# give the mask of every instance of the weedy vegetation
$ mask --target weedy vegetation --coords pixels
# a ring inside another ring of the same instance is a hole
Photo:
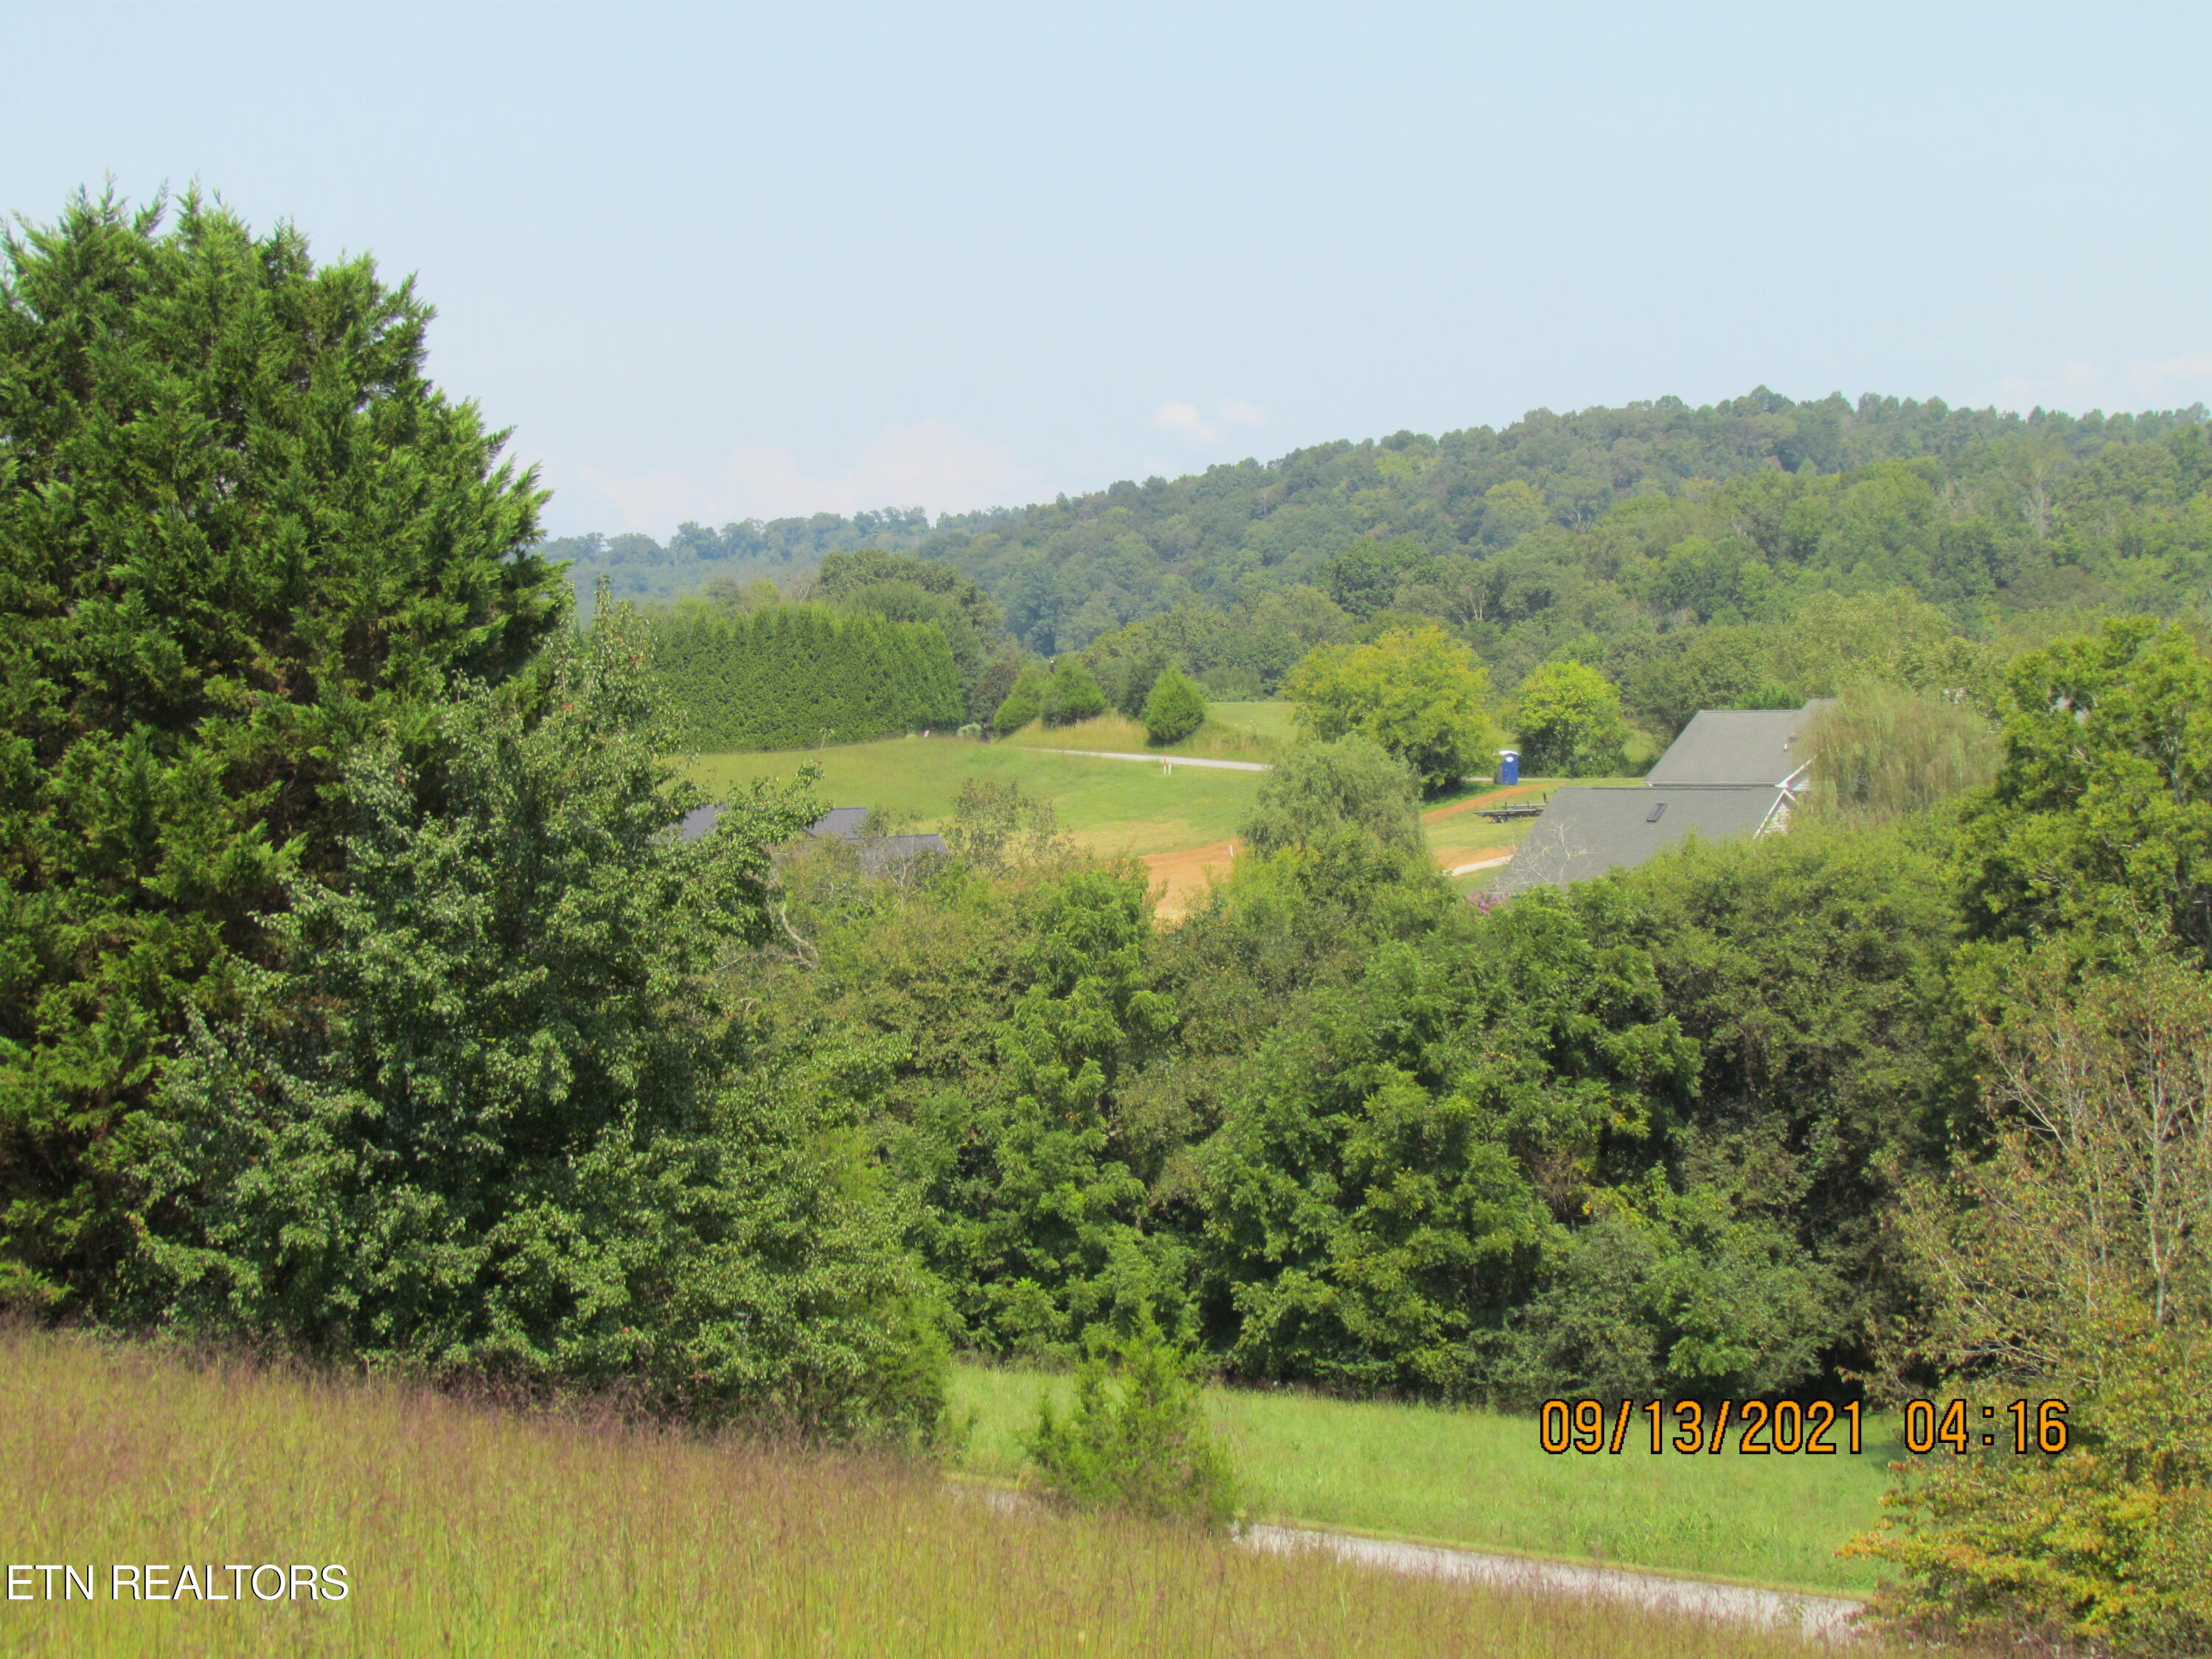
[[[1006,1512],[951,1486],[927,1463],[683,1435],[585,1411],[526,1413],[382,1382],[331,1381],[15,1331],[0,1339],[0,1553],[95,1564],[317,1560],[348,1568],[343,1601],[112,1603],[47,1601],[0,1603],[7,1650],[30,1659],[137,1659],[140,1656],[568,1653],[712,1656],[1060,1655],[1182,1659],[1465,1655],[1490,1659],[1778,1659],[1813,1650],[1789,1636],[1373,1573],[1318,1558],[1267,1556],[1177,1526],[1036,1507]]]

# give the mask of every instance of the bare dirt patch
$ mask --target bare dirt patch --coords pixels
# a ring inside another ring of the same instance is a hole
[[[1178,921],[1200,900],[1217,874],[1226,876],[1242,844],[1233,838],[1193,848],[1147,855],[1140,860],[1151,873],[1152,890],[1156,896],[1156,915],[1162,920]]]

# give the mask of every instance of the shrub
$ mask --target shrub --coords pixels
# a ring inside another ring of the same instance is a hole
[[[2171,1332],[2147,1340],[2116,1342],[2105,1382],[2094,1395],[2072,1396],[2069,1449],[2057,1455],[2016,1455],[2008,1443],[1989,1452],[1911,1460],[1885,1504],[1891,1512],[1883,1528],[1846,1545],[1846,1553],[1876,1557],[1906,1569],[1909,1580],[1886,1587],[1875,1605],[1890,1621],[1915,1635],[2047,1651],[2083,1650],[2118,1659],[2176,1659],[2212,1651],[2212,1407],[2203,1382],[2212,1370],[2212,1342]]]
[[[1588,1201],[1597,1218],[1553,1251],[1540,1292],[1518,1312],[1501,1382],[1524,1400],[1570,1392],[1612,1399],[1672,1394],[1704,1397],[1770,1393],[1801,1384],[1812,1376],[1834,1323],[1835,1282],[1780,1224],[1755,1212],[1742,1197],[1707,1185],[1675,1194],[1656,1167],[1638,1190],[1599,1191]]]
[[[1009,736],[1042,717],[1048,681],[1042,671],[1032,664],[1024,668],[1002,702],[997,707],[993,725],[1000,736]]]
[[[1180,742],[1198,731],[1206,719],[1206,703],[1197,686],[1176,668],[1170,667],[1155,681],[1143,704],[1143,717],[1149,739],[1153,744],[1164,745]]]
[[[1413,853],[1422,845],[1417,793],[1411,772],[1378,744],[1356,734],[1331,742],[1303,741],[1291,746],[1263,781],[1249,815],[1238,825],[1239,833],[1253,853],[1265,856],[1349,830],[1394,853]]]
[[[1953,1184],[1917,1193],[1899,1219],[1927,1290],[1923,1354],[1942,1374],[1978,1381],[1983,1398],[2067,1399],[2073,1445],[2057,1456],[1964,1455],[1942,1455],[1906,1465],[1887,1526],[1854,1547],[1907,1568],[1912,1580],[1884,1598],[1888,1615],[1917,1633],[2154,1659],[2212,1651],[2212,997],[2200,972],[2152,949],[2099,973],[2076,973],[2069,940],[1979,963],[1998,1008],[1985,1011],[1982,1045],[1988,1116],[1960,1127],[1979,1156],[1959,1158]]]
[[[1078,1371],[1074,1407],[1064,1421],[1054,1413],[1048,1395],[1041,1401],[1037,1427],[1027,1448],[1048,1490],[1064,1502],[1083,1508],[1110,1508],[1218,1527],[1226,1523],[1235,1510],[1235,1486],[1228,1462],[1205,1419],[1202,1399],[1187,1352],[1169,1342],[1148,1317],[1132,1337],[1110,1344],[1113,1364],[1095,1354]]]
[[[1106,711],[1106,697],[1094,676],[1080,659],[1072,655],[1061,658],[1054,666],[1045,689],[1042,702],[1043,716],[1048,726],[1062,726],[1093,718]]]

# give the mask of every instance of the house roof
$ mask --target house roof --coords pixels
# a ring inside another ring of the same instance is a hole
[[[832,808],[808,827],[807,834],[816,836],[832,836],[849,842],[857,840],[868,817],[868,809],[855,807]]]
[[[864,870],[878,875],[927,854],[945,854],[949,849],[939,834],[902,835],[864,838],[861,832],[868,816],[867,809],[854,807],[833,808],[809,826],[806,832],[811,836],[836,838],[857,847]],[[697,808],[680,819],[678,831],[684,840],[696,840],[713,830],[723,809],[717,804]]]
[[[1501,872],[1492,890],[1503,895],[1591,878],[1613,869],[1639,864],[1693,833],[1708,842],[1751,836],[1786,815],[1788,793],[1777,787],[1563,787],[1553,793],[1522,847]]]
[[[1794,710],[1700,710],[1648,774],[1649,785],[1782,785],[1802,769],[1811,757],[1802,738],[1825,702],[1813,702]]]

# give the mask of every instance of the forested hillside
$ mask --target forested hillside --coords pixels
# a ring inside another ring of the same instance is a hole
[[[914,514],[727,528],[718,538],[689,526],[666,550],[619,538],[639,570],[699,574],[762,569],[754,551],[773,541],[779,579],[801,580],[812,550],[875,539],[958,568],[1000,607],[1015,642],[1042,656],[1081,649],[1095,670],[1122,657],[1177,662],[1221,696],[1271,694],[1308,649],[1420,620],[1437,622],[1469,642],[1504,693],[1543,661],[1570,657],[1602,669],[1644,723],[1662,737],[1698,702],[1826,695],[1833,684],[1802,672],[1789,631],[1818,597],[1906,593],[1931,607],[1913,626],[1969,639],[2030,643],[2058,625],[2112,610],[2179,616],[2194,603],[2212,568],[2212,454],[2203,409],[2130,416],[2015,415],[1871,396],[1800,403],[1765,391],[1702,409],[1673,399],[1557,416],[1540,411],[1505,428],[1334,443],[1178,479],[1130,483],[1051,504],[947,517],[929,531]]]
[[[716,531],[688,520],[678,526],[665,544],[641,533],[577,535],[544,541],[532,551],[548,562],[566,562],[582,616],[587,620],[597,581],[604,576],[616,599],[665,600],[705,589],[718,581],[741,585],[765,578],[775,581],[811,571],[828,554],[865,548],[896,550],[910,546],[929,533],[927,516],[919,509],[886,509],[846,516],[822,512],[805,518],[732,522]]]
[[[1558,416],[1540,410],[1508,427],[1316,446],[1269,463],[1215,466],[1199,477],[1129,483],[1050,505],[944,520],[921,548],[969,568],[1006,608],[1012,630],[1036,650],[1064,650],[1189,597],[1218,606],[1293,583],[1318,586],[1357,615],[1407,599],[1502,630],[1528,618],[1541,590],[1568,583],[1595,612],[1576,620],[1601,635],[1632,626],[1636,607],[1746,620],[1775,613],[1803,583],[1856,588],[1909,581],[1966,617],[1981,605],[2046,605],[2120,586],[2156,592],[2166,573],[2138,564],[2170,550],[2171,517],[2208,482],[2202,410],[2135,416],[2019,416],[1877,397],[1797,404],[1763,389],[1729,403],[1696,410],[1674,398]],[[1485,574],[1421,568],[1422,558],[1464,555],[1486,564],[1516,548],[1523,553]],[[1364,540],[1376,545],[1347,568],[1338,561]],[[2203,524],[2187,540],[2202,553]]]

